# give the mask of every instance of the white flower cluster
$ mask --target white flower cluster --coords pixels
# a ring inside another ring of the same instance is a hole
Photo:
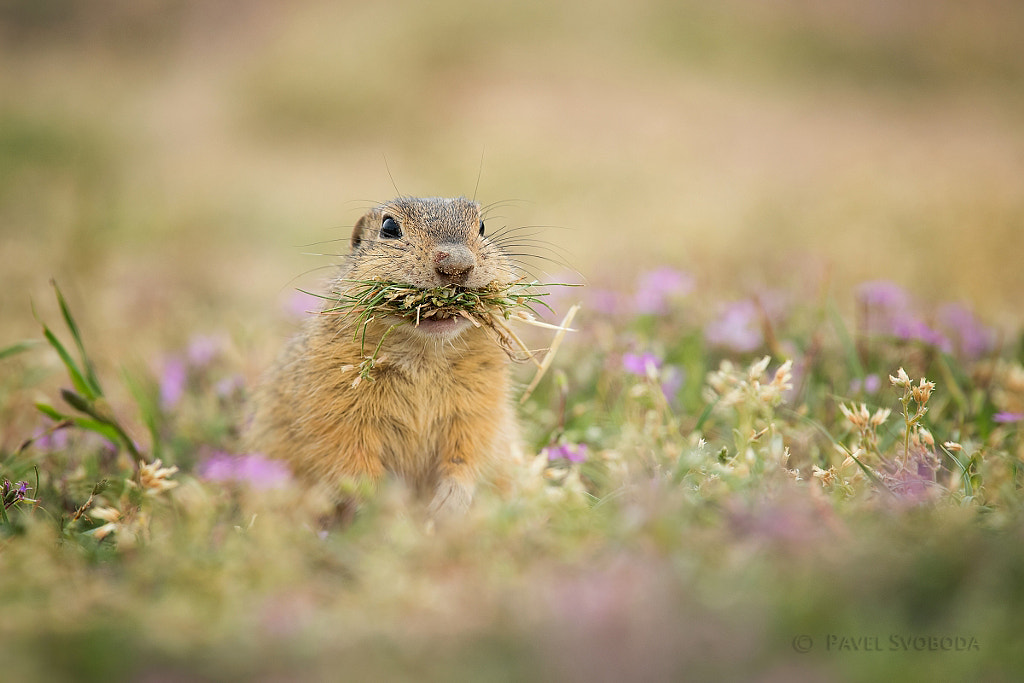
[[[771,360],[771,356],[765,356],[745,369],[741,369],[728,360],[723,360],[718,370],[709,374],[707,380],[711,393],[707,398],[711,401],[716,401],[719,407],[733,407],[745,405],[772,407],[776,406],[782,402],[786,392],[792,389],[792,360],[787,360],[776,370],[773,377],[766,381],[765,373]]]

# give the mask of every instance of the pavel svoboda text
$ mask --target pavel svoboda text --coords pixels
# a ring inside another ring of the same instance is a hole
[[[826,638],[826,651],[859,652],[902,651],[927,652],[955,652],[980,651],[980,645],[973,636],[905,636],[893,634],[886,638],[882,636],[861,636],[857,637],[829,634]]]

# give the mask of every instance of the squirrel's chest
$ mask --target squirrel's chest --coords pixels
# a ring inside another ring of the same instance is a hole
[[[503,422],[503,412],[508,410],[505,367],[474,364],[471,370],[464,365],[447,368],[446,372],[405,372],[393,366],[388,372],[381,372],[372,389],[376,404],[377,423],[382,429],[383,460],[386,467],[416,481],[430,479],[439,463],[453,447],[465,447],[466,443],[490,444],[495,426]]]
[[[393,419],[405,422],[422,433],[443,427],[445,423],[453,419],[469,419],[477,415],[482,417],[495,406],[504,403],[506,390],[506,368],[503,359],[464,357],[450,363],[408,366],[397,364],[384,367],[374,387],[374,399],[382,412],[392,413]]]

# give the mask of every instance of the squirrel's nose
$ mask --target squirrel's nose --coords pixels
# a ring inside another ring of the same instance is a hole
[[[475,265],[475,258],[472,252],[465,246],[453,244],[448,244],[440,246],[434,253],[433,259],[435,266],[435,270],[444,282],[452,284],[464,284]]]

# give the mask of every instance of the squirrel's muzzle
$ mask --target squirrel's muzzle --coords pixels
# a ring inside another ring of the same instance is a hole
[[[436,249],[433,256],[433,260],[436,272],[444,284],[464,284],[477,263],[471,250],[462,245],[454,244],[443,244]]]

